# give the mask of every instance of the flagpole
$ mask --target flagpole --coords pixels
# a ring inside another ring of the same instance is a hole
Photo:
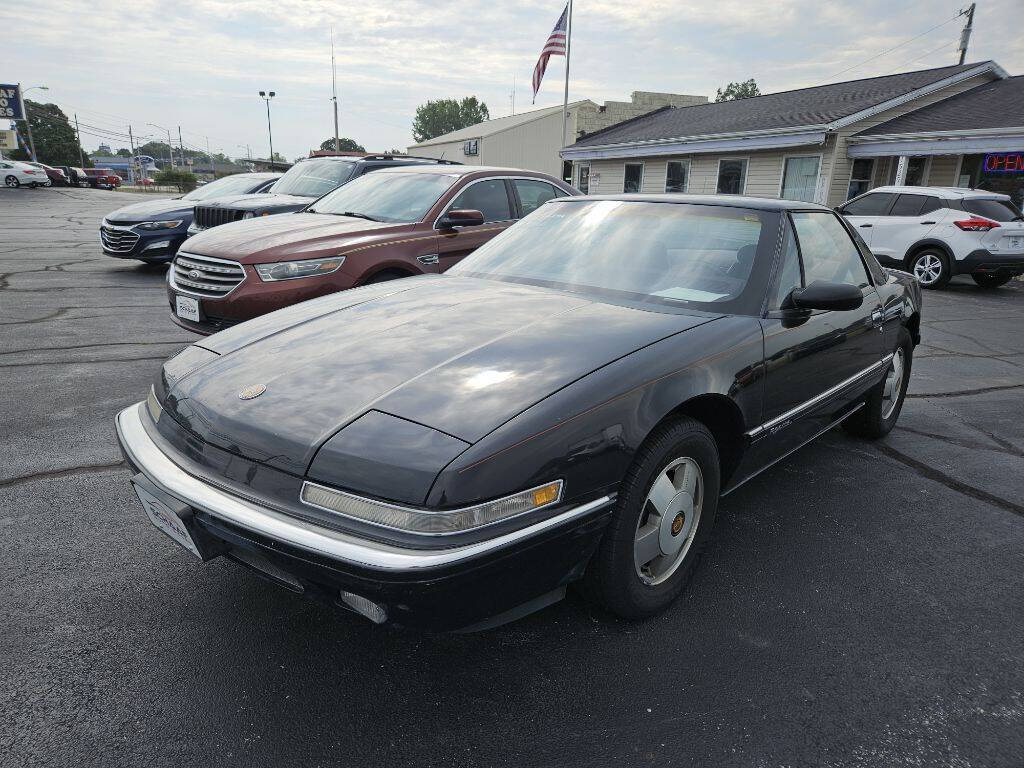
[[[568,114],[567,110],[569,85],[569,75],[571,44],[572,14],[572,8],[573,4],[572,0],[568,0],[568,13],[566,37],[565,76],[563,103],[563,116],[562,147],[566,147],[567,135],[567,120]]]

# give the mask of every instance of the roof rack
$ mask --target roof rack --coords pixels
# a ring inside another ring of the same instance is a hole
[[[424,156],[383,154],[367,155],[360,159],[371,160],[386,160],[390,161],[397,160],[428,160],[440,164],[462,165],[457,161],[442,159]]]

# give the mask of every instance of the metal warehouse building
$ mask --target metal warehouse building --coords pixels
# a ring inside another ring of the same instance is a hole
[[[996,62],[988,61],[838,83],[727,102],[666,107],[584,135],[560,153],[573,164],[573,183],[586,193],[659,192],[723,193],[797,199],[836,205],[873,187],[888,184],[975,187],[1010,193],[1019,204],[1024,196],[1024,77],[1010,77]]]

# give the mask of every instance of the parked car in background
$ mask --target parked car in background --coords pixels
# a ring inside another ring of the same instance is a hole
[[[192,221],[194,207],[197,203],[223,196],[232,196],[243,193],[258,193],[266,190],[282,175],[278,173],[245,173],[228,176],[212,182],[185,195],[169,199],[151,200],[126,206],[107,215],[102,221],[99,232],[104,254],[114,257],[136,259],[146,262],[168,261],[175,254],[186,237],[187,230]]]
[[[84,169],[77,167],[70,167],[69,170],[70,171],[69,176],[72,186],[87,187],[92,186],[92,184]]]
[[[112,190],[120,186],[122,182],[121,177],[116,174],[113,170],[109,169],[94,168],[92,169],[86,169],[84,173],[90,184],[93,188],[100,188]]]
[[[22,161],[2,160],[0,164],[0,176],[5,186],[15,188],[24,185],[31,187],[49,186],[51,182],[43,169]]]
[[[41,169],[45,172],[50,182],[51,186],[67,186],[70,182],[62,169],[37,162],[27,161],[28,164]]]
[[[548,202],[448,271],[323,297],[229,329],[181,352],[156,375],[147,400],[120,412],[115,425],[142,505],[155,525],[201,560],[226,555],[296,592],[321,595],[371,620],[436,629],[479,629],[509,621],[557,601],[581,577],[604,608],[626,619],[642,619],[667,608],[685,590],[711,537],[719,499],[839,422],[855,435],[876,439],[890,432],[900,415],[919,331],[922,289],[910,275],[885,272],[832,210],[808,203],[735,197],[664,195],[565,196]],[[334,202],[364,184],[363,210],[392,205],[398,173],[383,171],[335,192]],[[418,184],[443,177],[443,169],[406,170]],[[452,215],[444,204],[429,215]],[[511,207],[515,184],[504,186]],[[274,236],[257,228],[249,236]]]
[[[1009,196],[981,190],[904,186],[877,187],[837,208],[862,237],[881,263],[898,267],[914,274],[925,288],[943,288],[955,274],[969,274],[980,288],[993,288],[1005,284],[1015,275],[1024,273],[1024,217]]]
[[[190,234],[219,225],[247,218],[298,211],[320,197],[357,177],[380,168],[430,164],[459,165],[453,161],[403,156],[383,155],[349,156],[311,157],[297,162],[272,188],[269,195],[258,197],[237,196],[198,206]]]
[[[291,304],[356,286],[415,275],[442,272],[547,200],[579,193],[556,178],[537,172],[475,166],[401,164],[363,176],[322,197],[304,212],[238,221],[200,233],[183,245],[168,274],[168,297],[174,321],[198,333],[210,333]]]

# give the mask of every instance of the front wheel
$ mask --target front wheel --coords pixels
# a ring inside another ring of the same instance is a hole
[[[952,276],[951,266],[948,258],[945,253],[934,249],[926,249],[916,253],[908,259],[908,269],[917,279],[923,288],[942,288],[948,284]]]
[[[13,175],[8,175],[5,179],[5,186],[12,188],[16,188],[20,186],[20,183],[17,177]]]
[[[707,428],[693,419],[683,418],[660,428],[651,435],[638,452],[620,487],[615,511],[587,570],[587,584],[590,594],[607,610],[625,619],[636,620],[651,616],[667,608],[685,588],[691,578],[710,535],[717,509],[720,478],[720,468],[717,444]]]
[[[989,274],[983,273],[974,273],[970,276],[978,286],[985,289],[993,289],[1004,285],[1012,279],[1012,275]]]
[[[905,398],[912,365],[913,344],[909,333],[906,328],[901,327],[898,345],[887,365],[885,378],[869,391],[865,398],[865,404],[857,411],[844,420],[843,427],[852,434],[871,439],[881,438],[890,432],[898,420]]]

